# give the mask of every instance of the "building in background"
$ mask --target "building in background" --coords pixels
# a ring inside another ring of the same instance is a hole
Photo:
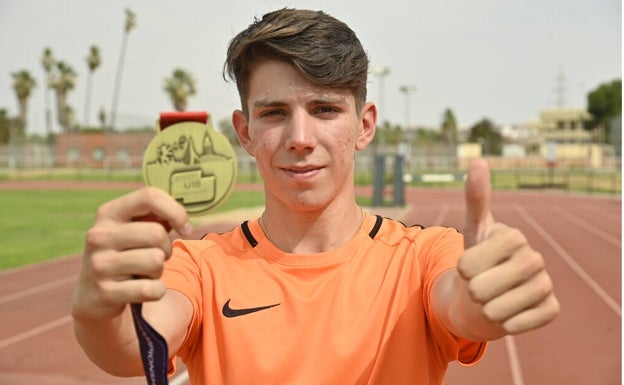
[[[530,145],[537,146],[539,155],[548,162],[574,167],[581,167],[598,168],[602,167],[605,150],[603,145],[593,143],[592,133],[584,128],[586,122],[590,120],[591,116],[585,108],[576,108],[567,107],[563,108],[546,109],[541,111],[538,120],[527,122],[527,127],[535,131],[536,135]]]
[[[59,134],[56,140],[55,155],[55,166],[60,167],[81,167],[104,168],[141,168],[143,154],[149,143],[155,136],[155,132],[141,132],[125,133],[79,133]]]

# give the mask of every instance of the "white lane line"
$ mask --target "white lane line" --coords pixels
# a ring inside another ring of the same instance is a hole
[[[0,349],[2,349],[38,335],[71,322],[72,319],[71,314],[60,318],[24,332],[9,338],[0,341]],[[189,379],[188,371],[184,371],[170,380],[169,385],[182,385],[187,383]]]
[[[181,385],[185,384],[189,380],[189,376],[187,371],[183,371],[185,372],[182,372],[178,375],[171,379],[171,382],[170,380],[169,385]]]
[[[433,225],[441,225],[446,217],[450,209],[450,205],[448,204],[443,204],[441,208],[440,212],[436,218],[433,223]]]
[[[5,339],[0,341],[0,349],[5,348],[14,344],[33,337],[48,331],[55,328],[62,326],[70,322],[71,322],[72,318],[70,314],[50,322],[44,324],[29,330]]]
[[[51,265],[59,264],[65,262],[71,262],[70,259],[78,259],[80,256],[76,254],[65,256],[44,261],[11,268],[4,270],[0,270],[0,277],[21,273],[36,269],[45,268]]]
[[[508,355],[512,377],[512,381],[513,385],[524,385],[524,381],[519,357],[514,337],[508,334],[505,338],[505,343]]]
[[[574,259],[570,254],[568,254],[562,246],[536,221],[529,215],[527,211],[518,205],[513,205],[514,209],[518,212],[529,225],[533,227],[540,236],[548,243],[580,278],[609,306],[617,315],[621,317],[621,305],[609,295]]]
[[[580,218],[576,216],[557,206],[552,207],[561,215],[565,217],[570,221],[587,231],[597,236],[610,243],[616,247],[621,248],[621,240],[594,226]]]
[[[54,281],[49,282],[35,286],[26,289],[2,296],[0,296],[0,305],[5,303],[43,292],[61,286],[77,281],[77,276],[73,275],[68,277],[58,279]]]

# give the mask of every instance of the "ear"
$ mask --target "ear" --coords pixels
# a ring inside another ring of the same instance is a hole
[[[376,105],[371,102],[366,102],[362,108],[360,115],[360,128],[357,136],[356,143],[356,150],[360,151],[367,147],[367,145],[371,143],[374,137],[376,131],[377,113]]]
[[[253,157],[255,156],[255,152],[253,148],[253,142],[250,136],[249,130],[248,121],[244,113],[240,110],[235,110],[232,114],[232,123],[240,144],[246,150],[249,155]]]

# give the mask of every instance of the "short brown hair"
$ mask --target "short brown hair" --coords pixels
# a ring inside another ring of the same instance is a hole
[[[358,112],[365,102],[369,60],[356,34],[344,23],[321,11],[300,10],[286,8],[263,15],[262,19],[257,19],[243,31],[233,38],[230,42],[223,71],[224,79],[228,77],[236,82],[243,110],[247,114],[246,100],[248,93],[248,82],[250,72],[258,62],[265,60],[280,60],[291,64],[306,78],[316,84],[326,87],[338,89],[348,89],[354,95]]]

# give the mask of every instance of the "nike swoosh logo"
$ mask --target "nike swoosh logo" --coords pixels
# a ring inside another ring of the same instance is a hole
[[[241,316],[260,311],[268,309],[280,305],[280,303],[275,304],[266,306],[256,307],[251,308],[233,309],[230,306],[230,299],[224,304],[222,309],[222,313],[225,317],[230,318]]]

